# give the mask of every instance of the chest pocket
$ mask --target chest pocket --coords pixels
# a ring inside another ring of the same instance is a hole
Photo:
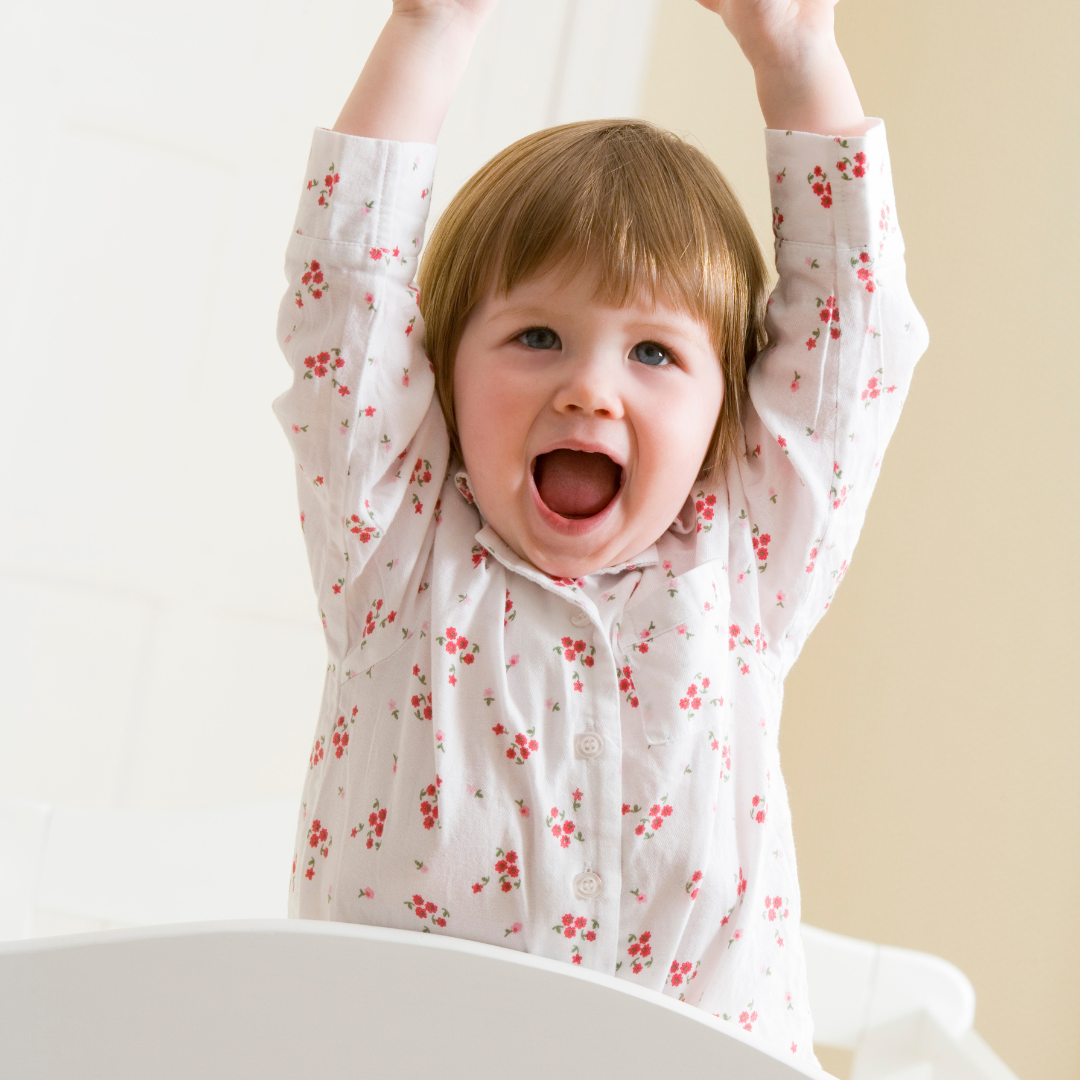
[[[726,627],[729,604],[727,573],[720,562],[711,562],[670,580],[624,612],[624,628],[620,638],[625,661],[632,669],[633,695],[647,741],[652,744],[669,742],[708,727],[720,725],[729,668]]]

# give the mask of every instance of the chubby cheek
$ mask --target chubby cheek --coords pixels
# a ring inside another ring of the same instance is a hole
[[[717,421],[723,396],[722,384],[702,387],[700,395],[657,403],[635,424],[639,447],[639,465],[649,501],[663,506],[659,516],[664,517],[670,508],[678,512],[694,484]]]
[[[473,490],[487,518],[494,521],[488,510],[497,508],[514,488],[520,486],[527,424],[520,396],[491,370],[485,371],[480,363],[461,363],[460,358],[454,377],[455,416],[458,434]]]

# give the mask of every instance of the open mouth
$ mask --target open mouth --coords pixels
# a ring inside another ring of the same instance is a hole
[[[532,475],[542,503],[553,513],[568,520],[581,520],[599,515],[614,499],[622,486],[623,468],[609,456],[601,452],[587,452],[563,447],[537,457]]]

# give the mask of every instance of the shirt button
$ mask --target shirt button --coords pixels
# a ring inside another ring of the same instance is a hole
[[[591,871],[587,871],[576,876],[573,880],[574,895],[581,900],[589,900],[598,898],[602,890],[602,881],[598,874]]]
[[[582,628],[588,625],[591,621],[589,616],[585,611],[579,610],[572,615],[571,614],[570,621],[575,627]]]
[[[578,757],[586,759],[594,759],[600,756],[603,751],[604,742],[601,735],[593,733],[585,733],[577,736],[575,740],[575,748]]]

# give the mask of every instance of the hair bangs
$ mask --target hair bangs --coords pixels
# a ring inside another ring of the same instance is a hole
[[[623,307],[641,296],[682,310],[706,325],[726,377],[724,402],[701,474],[722,467],[735,445],[745,387],[746,366],[764,343],[765,264],[744,212],[717,168],[703,153],[666,131],[642,120],[587,121],[544,130],[520,140],[488,162],[456,195],[437,224],[420,267],[421,308],[426,324],[425,344],[435,369],[437,389],[453,442],[458,450],[452,393],[454,356],[468,317],[490,288],[505,294],[536,275],[553,272],[572,277],[589,266],[597,268],[596,300]]]

